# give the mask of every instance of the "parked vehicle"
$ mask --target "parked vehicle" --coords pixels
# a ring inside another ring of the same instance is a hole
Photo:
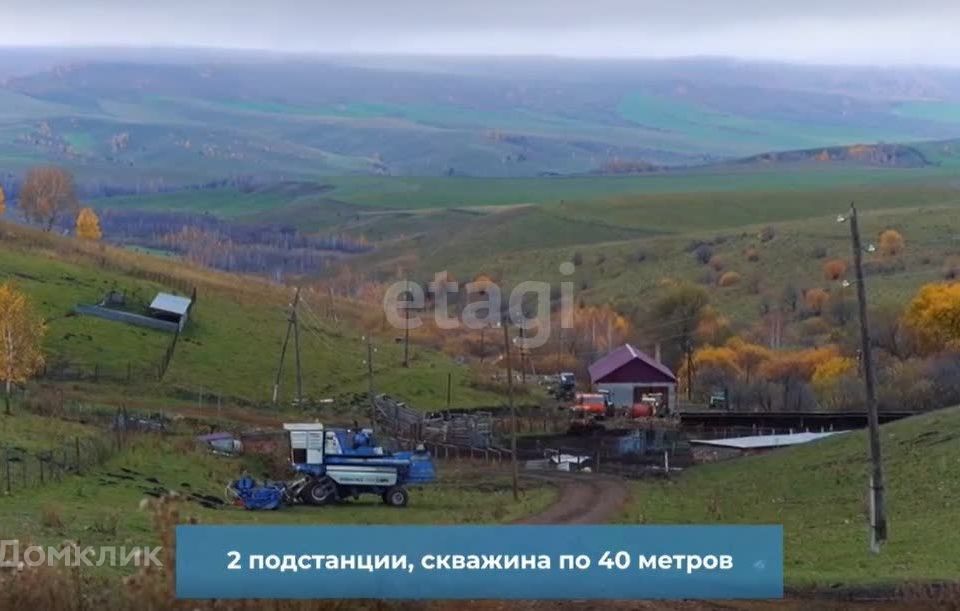
[[[570,408],[575,416],[587,417],[591,417],[595,419],[602,419],[615,416],[615,407],[608,391],[602,391],[593,393],[576,393],[574,403]]]
[[[556,399],[562,401],[569,401],[575,399],[576,387],[576,379],[574,374],[569,372],[559,373],[555,380],[551,392]]]
[[[242,478],[230,485],[238,501],[247,509],[275,509],[283,504],[300,503],[315,505],[325,505],[349,498],[358,498],[360,494],[378,494],[386,505],[401,507],[408,503],[409,495],[405,485],[434,482],[436,478],[435,468],[429,454],[421,447],[416,450],[390,453],[374,442],[373,431],[369,429],[354,430],[339,428],[326,429],[321,423],[284,424],[284,429],[289,431],[292,469],[301,477],[288,482],[268,483],[258,486],[248,478]]]

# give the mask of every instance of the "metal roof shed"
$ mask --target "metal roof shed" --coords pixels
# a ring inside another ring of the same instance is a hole
[[[627,407],[643,401],[645,395],[659,395],[668,412],[675,413],[677,400],[677,378],[671,370],[655,358],[651,357],[629,344],[624,344],[590,365],[588,369],[592,383],[597,389],[609,392],[613,403],[618,406]]]
[[[158,293],[151,303],[148,309],[153,317],[177,323],[181,331],[187,321],[192,304],[192,299],[166,293]]]

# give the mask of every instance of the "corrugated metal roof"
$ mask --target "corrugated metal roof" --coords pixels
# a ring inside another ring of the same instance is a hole
[[[182,315],[186,314],[192,301],[188,298],[165,293],[158,293],[150,305],[150,309]]]
[[[690,440],[690,444],[697,444],[740,449],[753,449],[790,446],[810,442],[841,433],[846,431],[833,431],[829,432],[814,433],[808,432],[789,434],[748,436],[742,437],[719,439]]]
[[[629,344],[625,344],[588,366],[588,370],[593,383],[622,367],[631,361],[636,359],[657,370],[675,381],[676,377],[670,369],[658,361]]]

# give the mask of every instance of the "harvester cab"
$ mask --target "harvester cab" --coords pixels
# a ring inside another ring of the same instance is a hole
[[[372,429],[325,428],[321,423],[292,423],[283,425],[290,435],[291,460],[293,469],[303,477],[292,484],[292,494],[307,504],[322,505],[350,497],[356,498],[361,494],[378,494],[387,505],[404,506],[409,499],[405,485],[435,482],[435,469],[430,456],[420,445],[417,450],[389,453],[376,444]]]

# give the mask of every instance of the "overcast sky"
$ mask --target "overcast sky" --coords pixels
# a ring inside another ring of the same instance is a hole
[[[370,0],[0,0],[0,45],[74,45],[203,46],[289,51],[466,54],[543,54],[592,57],[616,56],[645,57],[712,55],[828,63],[960,65],[960,0]]]

